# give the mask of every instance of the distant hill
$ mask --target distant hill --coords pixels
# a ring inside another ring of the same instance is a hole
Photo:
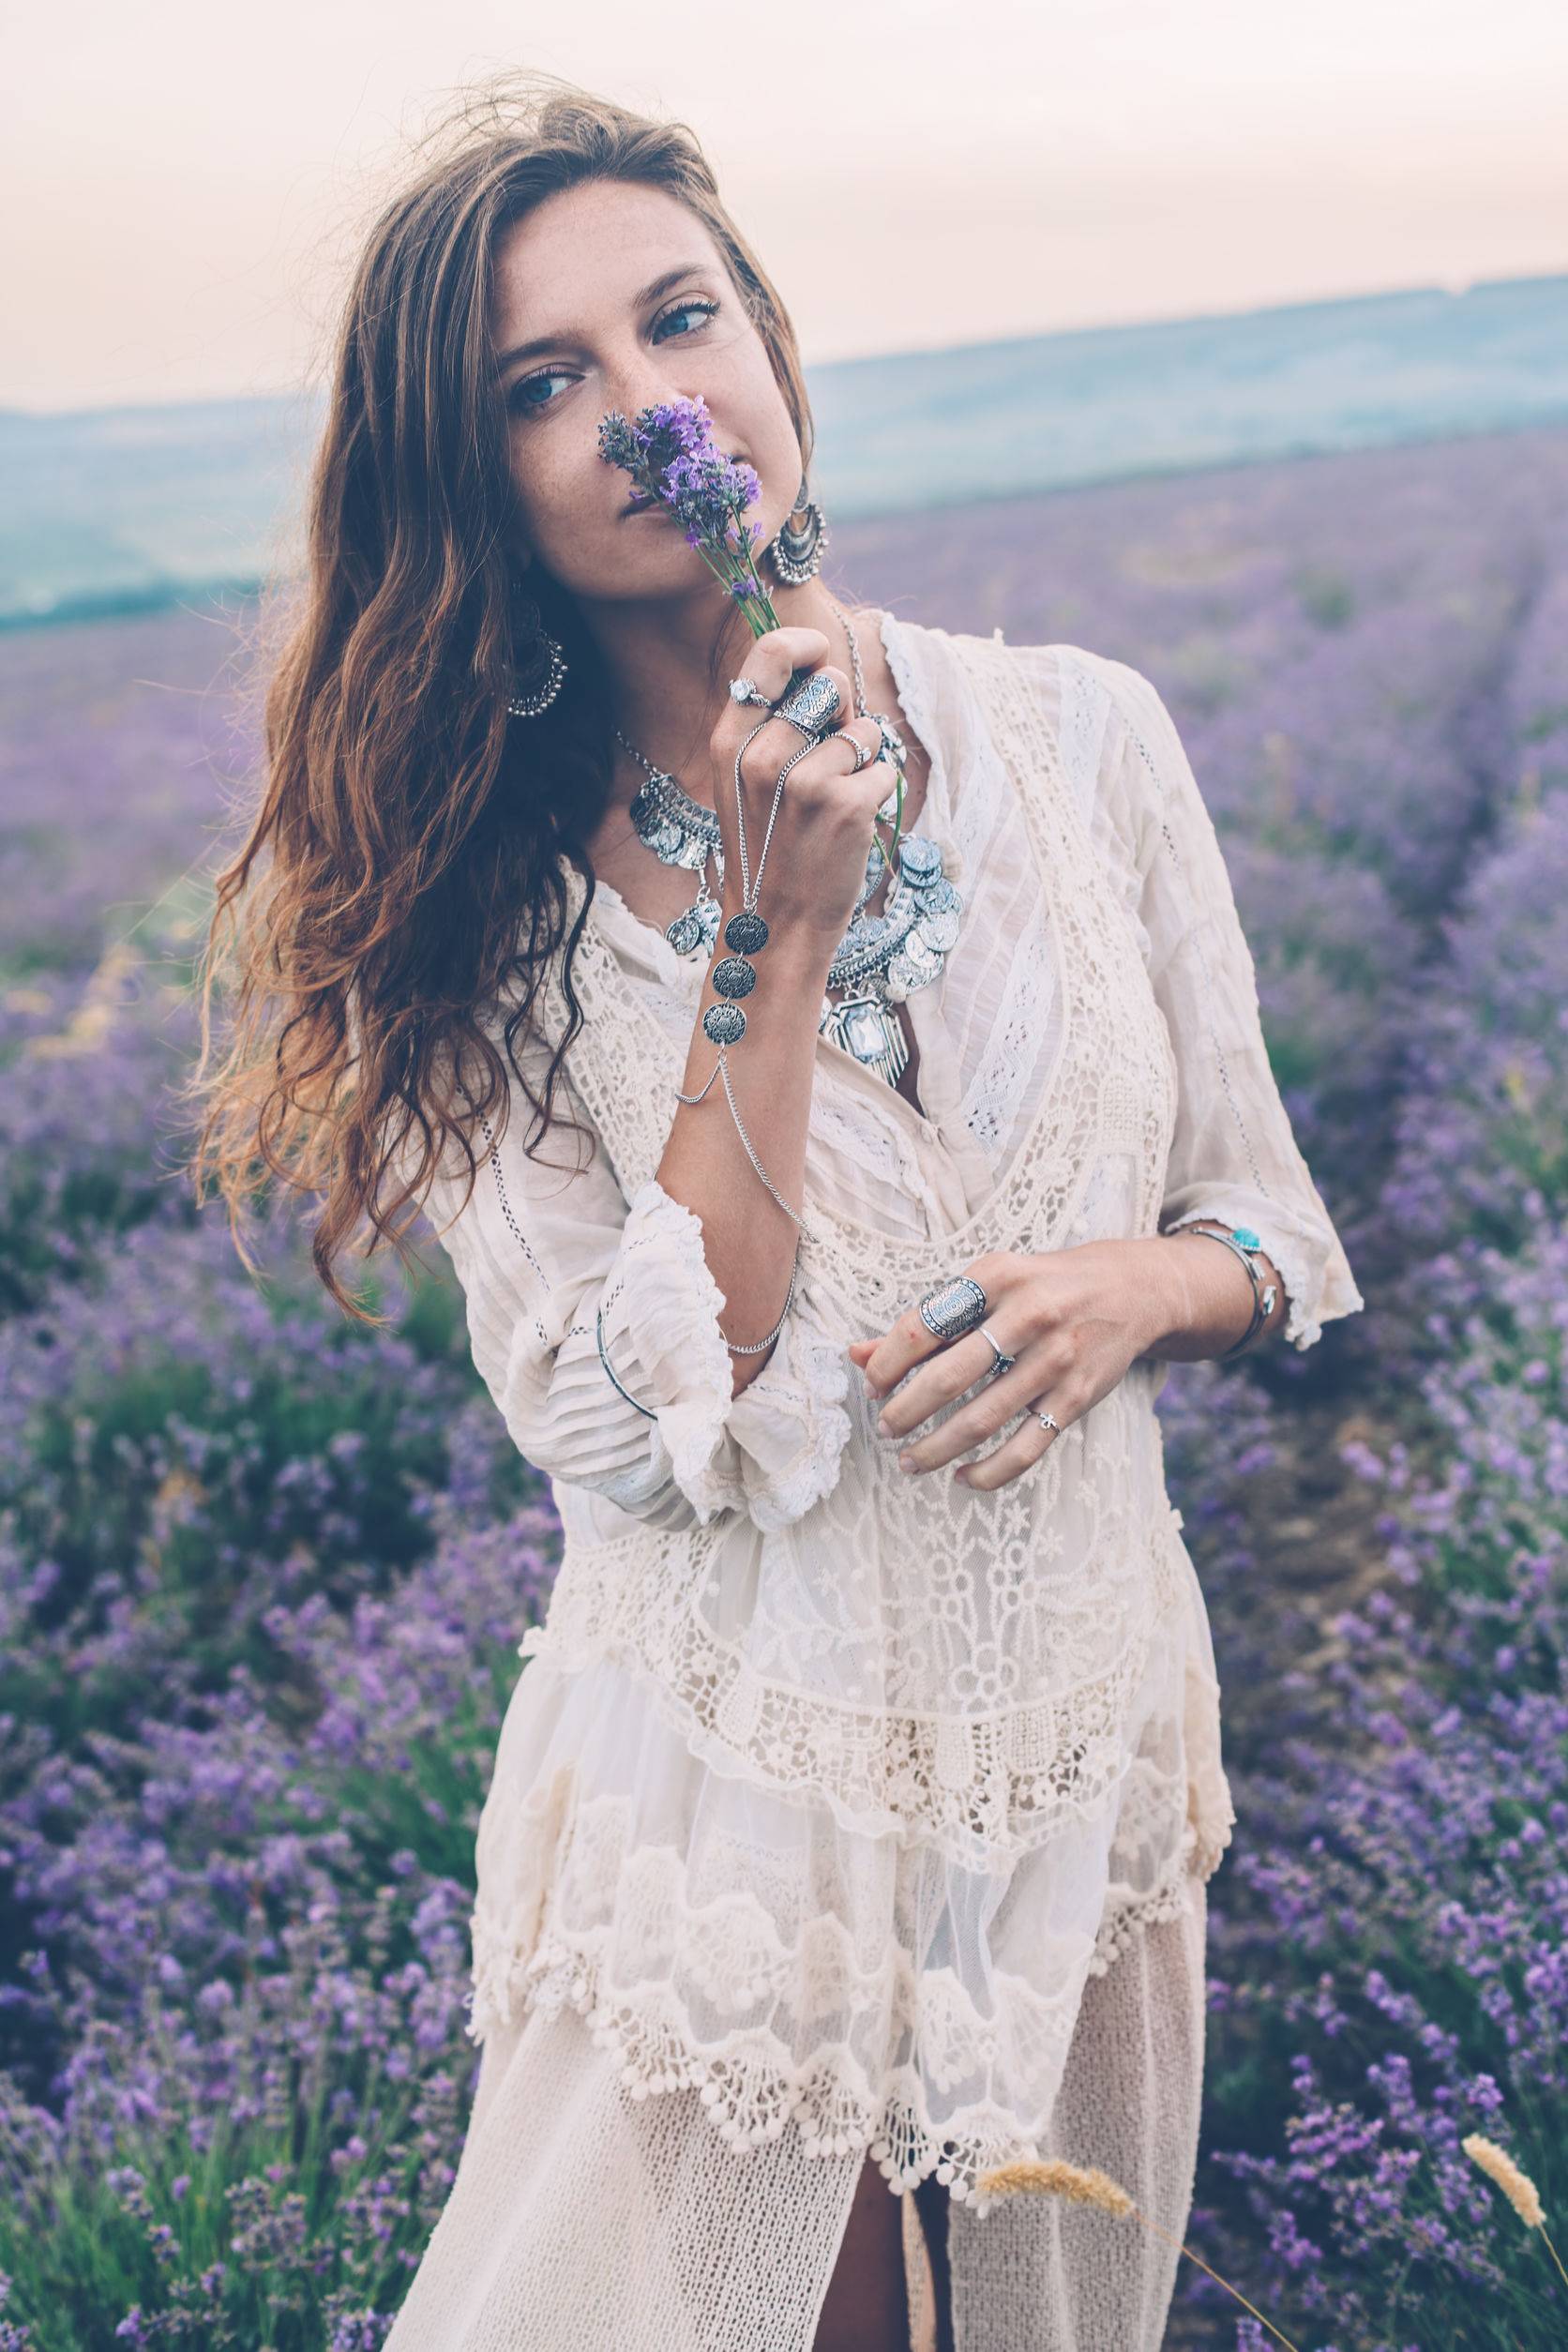
[[[814,477],[830,516],[859,517],[1228,462],[1503,430],[1568,418],[1568,276],[1483,282],[1458,294],[1428,289],[1152,324],[1088,329],[821,365],[807,370],[820,434]],[[0,626],[157,606],[224,586],[248,588],[279,562],[322,416],[320,394],[46,414],[0,409]]]

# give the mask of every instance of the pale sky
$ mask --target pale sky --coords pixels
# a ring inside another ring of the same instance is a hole
[[[80,1],[12,11],[0,53],[9,99],[1,153],[0,405],[50,409],[290,390],[317,376],[324,337],[361,222],[397,179],[399,141],[469,78],[504,65],[541,67],[697,131],[730,205],[792,310],[808,365],[840,357],[1366,292],[1568,270],[1568,5],[1545,0],[792,0],[776,11],[717,0],[581,0],[542,8],[458,0],[269,0],[265,8],[221,9],[207,0]]]

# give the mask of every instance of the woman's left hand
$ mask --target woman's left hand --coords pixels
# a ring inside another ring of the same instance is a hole
[[[926,1328],[914,1304],[901,1314],[882,1339],[852,1343],[849,1353],[866,1375],[869,1395],[887,1397],[882,1418],[887,1440],[910,1457],[913,1473],[937,1469],[1000,1433],[1019,1413],[1028,1416],[1003,1442],[954,1475],[974,1488],[994,1489],[1031,1469],[1058,1438],[1032,1415],[1032,1409],[1048,1410],[1063,1431],[1100,1400],[1164,1334],[1166,1240],[1152,1237],[1093,1242],[1048,1254],[989,1253],[957,1270],[981,1284],[987,1296],[986,1324],[1015,1364],[988,1380],[985,1377],[997,1356],[978,1326],[953,1341],[942,1342]],[[978,1383],[975,1395],[925,1437],[911,1437],[935,1412]]]

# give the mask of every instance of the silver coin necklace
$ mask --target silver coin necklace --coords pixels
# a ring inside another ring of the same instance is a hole
[[[938,841],[915,829],[901,836],[897,847],[898,871],[882,914],[864,912],[889,865],[879,837],[874,837],[850,923],[829,966],[828,985],[850,991],[837,1002],[825,997],[818,1030],[895,1087],[908,1063],[908,1042],[893,1006],[939,977],[959,934],[963,898],[944,869]],[[670,945],[686,959],[711,957],[721,916],[724,862],[718,815],[687,793],[675,776],[656,767],[618,727],[618,740],[646,773],[629,807],[638,836],[664,863],[694,871],[699,878],[697,897],[665,929]],[[892,719],[867,710],[858,642],[847,615],[835,606],[851,649],[856,716],[875,717],[889,757],[901,767],[907,748]],[[897,812],[897,785],[876,813],[891,823]],[[705,876],[711,859],[716,877],[711,891]]]

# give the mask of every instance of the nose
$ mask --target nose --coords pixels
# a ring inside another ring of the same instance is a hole
[[[679,400],[697,400],[700,388],[686,379],[686,370],[666,372],[648,367],[644,354],[641,364],[628,368],[616,379],[607,382],[607,407],[616,407],[631,421],[646,407],[668,405]]]

